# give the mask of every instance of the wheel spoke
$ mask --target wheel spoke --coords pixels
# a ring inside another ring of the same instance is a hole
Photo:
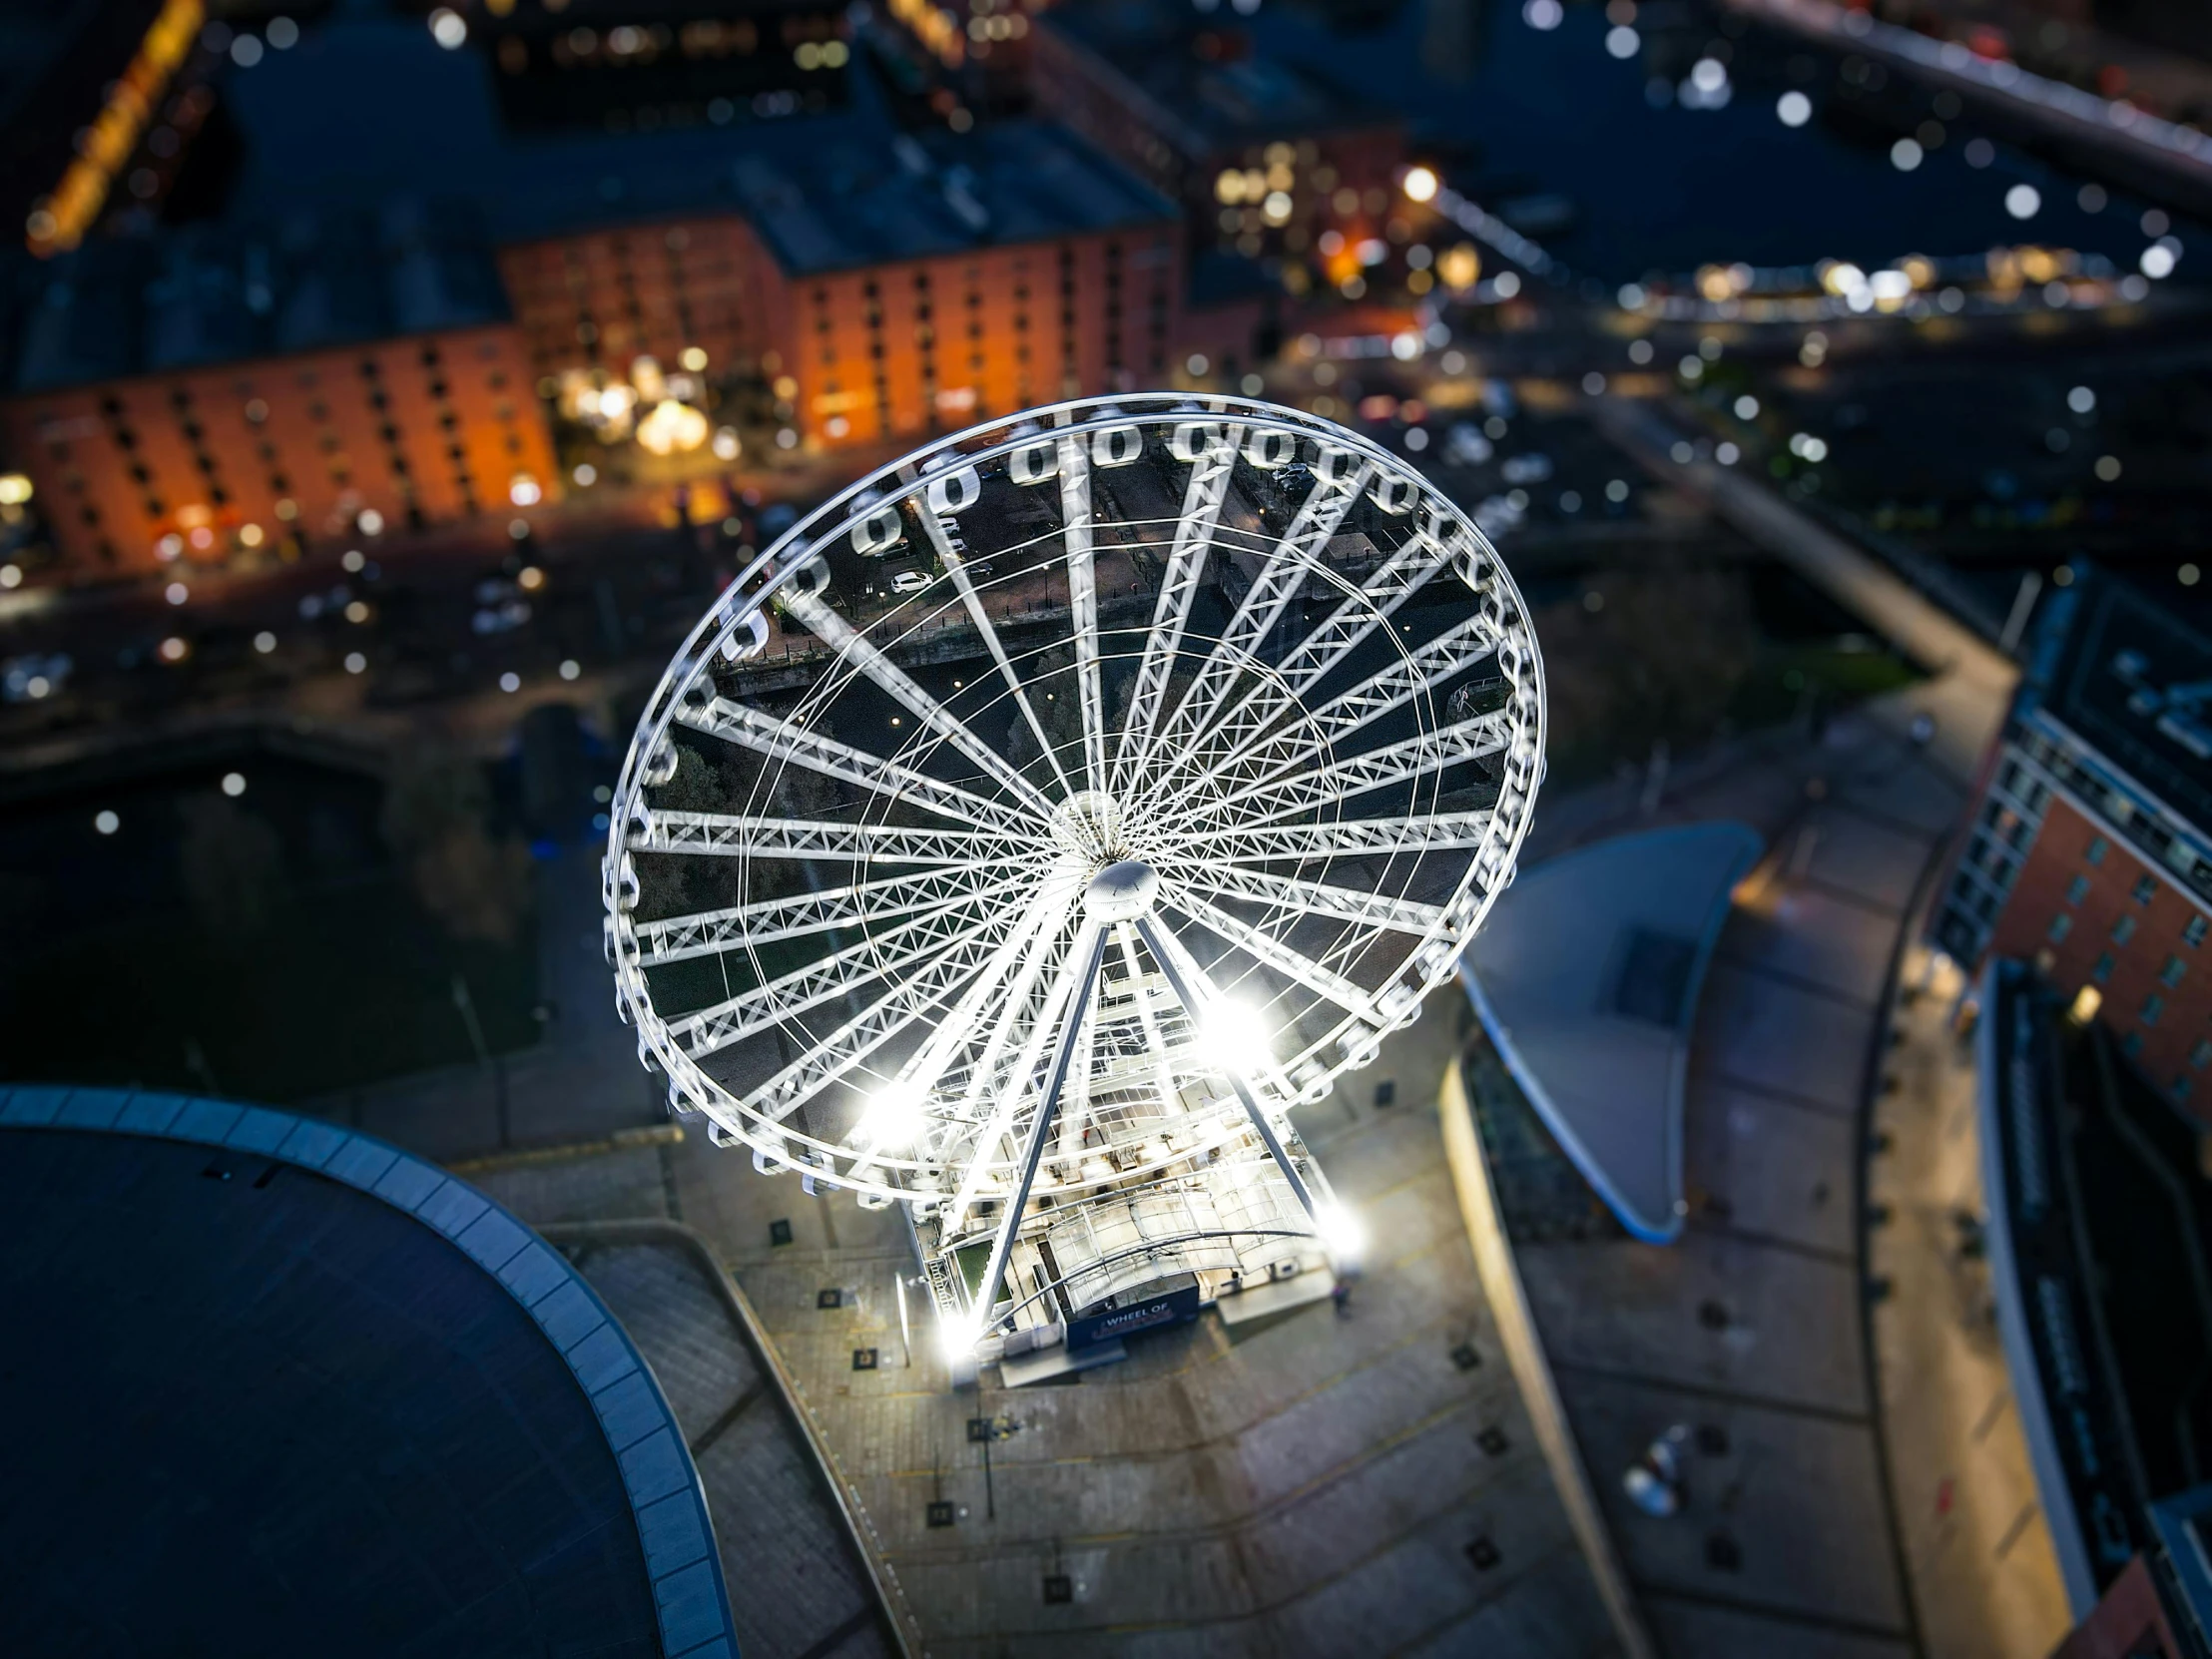
[[[1179,872],[1179,878],[1195,889],[1312,915],[1426,937],[1440,928],[1446,911],[1440,906],[1294,876],[1277,875],[1240,866],[1210,864]]]
[[[771,759],[800,766],[890,799],[901,801],[973,826],[1017,832],[1035,823],[1016,809],[830,738],[782,721],[718,696],[703,708],[687,706],[677,718],[691,730],[742,746]]]
[[[972,1143],[966,1169],[943,1218],[943,1234],[953,1236],[974,1200],[1000,1140],[1008,1133],[1019,1105],[1028,1092],[1046,1041],[1065,1017],[1079,1017],[1080,1011],[1067,1008],[1079,980],[1084,977],[1088,953],[1071,949],[1060,956],[1035,1017],[997,1091],[997,1097],[987,1123]],[[992,1081],[989,1068],[980,1061],[971,1079],[967,1100],[973,1101]],[[1038,970],[1054,952],[1039,950],[1023,972],[1033,984]],[[991,1048],[1001,1046],[1012,1023],[1009,1019],[992,1033]],[[1022,1001],[1010,999],[1010,1007],[1021,1007]]]
[[[1495,627],[1479,612],[1404,655],[1360,684],[1308,713],[1305,720],[1328,742],[1376,720],[1442,681],[1495,644]],[[1296,706],[1293,698],[1277,696],[1273,687],[1258,689],[1247,705],[1227,715],[1201,743],[1164,775],[1159,799],[1182,799],[1209,773],[1236,766],[1257,748],[1261,740]],[[1179,776],[1187,780],[1178,790],[1172,782]]]
[[[811,1050],[750,1091],[748,1097],[765,1117],[781,1122],[813,1096],[867,1059],[881,1045],[950,1000],[971,975],[981,970],[1000,941],[970,936],[949,947],[884,997],[827,1036],[816,1040]]]
[[[892,697],[927,728],[944,739],[999,786],[1041,818],[1049,816],[1050,808],[1044,797],[1003,758],[817,595],[798,593],[785,597],[785,609],[816,636]]]
[[[1075,435],[1063,435],[1058,441],[1058,463],[1063,525],[1063,541],[1077,672],[1086,788],[1097,793],[1105,790],[1104,715],[1099,659],[1098,618],[1090,464],[1083,443]]]
[[[1029,884],[1031,875],[1012,872],[996,861],[948,866],[635,925],[640,965],[656,965],[715,953],[734,947],[758,946],[874,920],[893,920],[907,913],[957,900],[1010,894]]]
[[[1356,984],[1271,935],[1224,910],[1176,882],[1162,878],[1161,901],[1260,962],[1355,1016],[1372,1017],[1374,997]]]
[[[997,947],[950,1011],[942,1018],[918,1052],[898,1070],[889,1087],[917,1099],[935,1090],[957,1052],[972,1039],[988,1002],[1017,964],[1034,954],[1040,937],[1059,927],[1081,886],[1072,870],[1059,871],[1031,899],[1005,940]],[[878,1147],[873,1143],[848,1175],[861,1175],[875,1158]]]
[[[1500,753],[1512,739],[1512,716],[1503,711],[1474,717],[1364,754],[1334,758],[1305,772],[1298,769],[1321,755],[1317,748],[1280,760],[1266,777],[1201,810],[1210,818],[1233,811],[1259,825],[1394,784],[1442,772],[1449,767]]]
[[[790,972],[705,1009],[667,1023],[669,1035],[695,1059],[759,1034],[873,979],[890,976],[965,944],[987,939],[994,943],[1012,923],[982,895],[972,895],[937,906],[874,937],[869,949],[844,952]]]
[[[1112,787],[1119,795],[1144,766],[1151,747],[1158,712],[1182,644],[1190,610],[1225,504],[1244,427],[1230,424],[1193,464],[1171,551],[1165,566],[1152,625],[1146,640],[1116,758]]]
[[[1365,461],[1338,481],[1318,480],[1184,695],[1152,756],[1182,754],[1220,713],[1219,705],[1233,681],[1242,673],[1299,590],[1307,574],[1375,473],[1373,464]],[[1148,768],[1136,773],[1149,789]]]
[[[1273,825],[1196,831],[1161,847],[1159,855],[1219,862],[1263,862],[1292,859],[1417,855],[1442,850],[1464,850],[1481,846],[1492,830],[1495,815],[1489,810],[1439,814],[1420,819],[1346,820],[1307,825]]]
[[[1011,856],[1032,857],[1040,849],[1032,839],[990,831],[651,810],[633,819],[634,830],[624,844],[635,850],[722,856],[870,861],[892,864],[947,863]]]
[[[953,531],[926,506],[926,501],[916,498],[915,507],[940,563],[951,578],[967,612],[1012,697],[1017,710],[1030,729],[1065,795],[1074,794],[1053,744],[1034,709],[966,569],[964,552],[953,545]]]
[[[1122,950],[1125,972],[1141,1025],[1146,1051],[1153,1063],[1155,1085],[1163,1115],[1171,1120],[1179,1110],[1169,1048],[1159,1028],[1158,1021],[1143,988],[1143,977],[1137,952],[1137,933],[1133,924],[1124,921],[1116,928]]]

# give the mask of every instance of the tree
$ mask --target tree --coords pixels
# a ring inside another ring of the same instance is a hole
[[[181,806],[183,832],[179,856],[181,877],[188,903],[201,926],[213,937],[232,944],[249,940],[265,932],[290,900],[291,890],[279,836],[267,821],[229,800],[213,796],[190,796]]]
[[[490,796],[481,767],[466,756],[432,743],[402,749],[387,784],[378,822],[385,840],[408,873],[419,898],[455,939],[510,943],[530,909],[533,895],[527,849],[514,837],[493,837]]]

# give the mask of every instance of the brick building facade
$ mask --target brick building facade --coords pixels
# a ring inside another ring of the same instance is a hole
[[[1991,955],[2032,962],[2059,991],[2102,1019],[2143,1074],[2171,1100],[2212,1123],[2212,737],[2195,692],[2212,674],[2212,646],[2176,617],[2112,578],[2078,566],[2073,582],[2047,606],[2033,659],[1995,750],[1934,927],[1937,944],[1971,969]]]
[[[500,254],[501,274],[538,373],[597,366],[618,374],[641,352],[671,364],[690,346],[705,351],[711,374],[758,375],[805,439],[830,445],[925,434],[1053,399],[1163,383],[1178,339],[1184,284],[1173,207],[1067,132],[1039,123],[1003,123],[970,136],[755,151],[730,170],[728,206],[614,229],[565,228],[511,242]]]
[[[239,553],[347,534],[367,511],[394,528],[418,528],[540,499],[556,490],[555,455],[522,331],[506,319],[488,262],[426,236],[419,215],[392,212],[379,227],[340,218],[309,239],[181,239],[156,253],[120,246],[87,251],[63,267],[27,324],[16,393],[0,403],[0,446],[33,478],[56,552],[72,577],[95,580],[143,574],[174,558],[216,565]]]
[[[773,262],[748,224],[733,214],[718,213],[511,243],[497,254],[501,277],[528,344],[536,374],[568,367],[604,365],[620,373],[640,353],[673,365],[687,347],[698,347],[720,366],[749,361],[773,347],[767,310],[776,286]]]
[[[1058,398],[1164,383],[1176,341],[1184,283],[1172,207],[1079,141],[1041,124],[1007,124],[930,150],[914,139],[861,135],[776,154],[765,145],[714,175],[687,210],[626,192],[627,224],[607,225],[608,204],[569,196],[554,224],[503,223],[496,250],[473,219],[403,206],[296,230],[180,235],[160,245],[103,244],[62,261],[25,326],[15,394],[0,402],[0,447],[31,476],[65,574],[82,581],[142,574],[178,555],[206,563],[348,531],[367,510],[395,528],[441,523],[553,497],[560,483],[542,382],[568,368],[626,377],[641,354],[672,368],[703,351],[710,379],[758,386],[800,441],[831,446],[922,435]]]

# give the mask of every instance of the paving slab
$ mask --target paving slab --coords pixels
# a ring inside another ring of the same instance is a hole
[[[1694,1219],[1844,1257],[1855,1249],[1856,1225],[1852,1209],[1856,1172],[1857,1137],[1851,1121],[1757,1092],[1706,1081],[1695,1092],[1686,1123],[1686,1176]]]
[[[1860,1422],[1663,1388],[1642,1381],[1576,1379],[1568,1397],[1570,1414],[1631,1576],[1639,1585],[1766,1609],[1796,1623],[1823,1621],[1835,1628],[1905,1639],[1907,1618],[1894,1563],[1885,1548],[1867,1546],[1889,1535],[1876,1442]],[[1682,1512],[1662,1520],[1639,1511],[1628,1501],[1619,1477],[1656,1435],[1677,1424],[1690,1428]]]

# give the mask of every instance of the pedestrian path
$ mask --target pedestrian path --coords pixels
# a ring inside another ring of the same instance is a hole
[[[1639,1244],[1615,1226],[1545,1227],[1514,1250],[1542,1346],[1632,1589],[1660,1651],[1681,1659],[1804,1653],[1863,1659],[1927,1651],[1894,1522],[1879,1403],[1873,1393],[1856,1220],[1860,1113],[1884,1041],[1887,988],[1920,885],[1962,802],[1992,700],[1945,677],[1842,717],[1794,756],[1763,755],[1756,766],[1706,776],[1646,822],[1746,821],[1764,833],[1769,852],[1738,890],[1695,1021],[1685,1125],[1687,1226],[1673,1246]],[[1669,1430],[1680,1431],[1680,1511],[1663,1517],[1633,1503],[1623,1478]],[[1914,722],[1925,714],[1936,728],[1917,742]],[[1579,823],[1577,840],[1608,827]]]

